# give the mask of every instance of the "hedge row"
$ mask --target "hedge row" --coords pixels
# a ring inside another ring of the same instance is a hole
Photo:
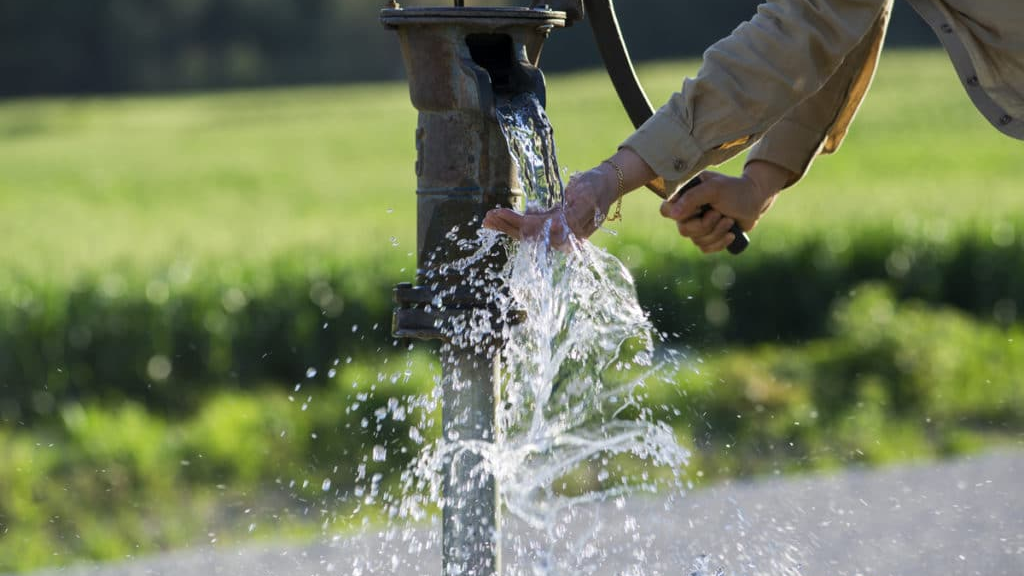
[[[354,512],[360,504],[379,512],[383,492],[395,490],[395,484],[424,439],[436,437],[436,420],[430,396],[436,369],[423,355],[411,355],[386,367],[379,363],[342,365],[336,375],[316,391],[302,389],[215,393],[192,417],[174,422],[134,402],[108,408],[94,403],[64,405],[50,424],[0,433],[0,573],[87,559],[111,560],[215,540],[222,542],[261,535],[341,529],[365,516]]]
[[[93,399],[108,401],[136,400],[175,414],[190,413],[213,387],[249,387],[266,381],[299,382],[311,367],[324,372],[336,360],[393,345],[390,330],[392,280],[375,273],[360,273],[351,265],[332,264],[306,254],[246,270],[229,268],[183,271],[179,263],[153,273],[113,273],[86,281],[73,288],[13,280],[0,286],[0,421],[25,423],[39,416],[51,417],[63,402]]]
[[[186,281],[174,265],[155,274],[109,276],[82,283],[72,290],[0,279],[0,421],[24,421],[52,414],[60,402],[78,399],[135,400],[160,406],[171,413],[186,414],[215,386],[247,387],[262,381],[295,382],[311,367],[321,369],[336,359],[390,348],[395,344],[390,336],[391,288],[401,279],[382,266],[372,269],[305,256],[247,270],[192,271]],[[955,306],[987,321],[1013,325],[1024,304],[1024,253],[1011,225],[996,229],[966,228],[940,238],[869,230],[809,240],[790,246],[756,246],[742,257],[702,257],[690,251],[661,252],[655,247],[616,247],[630,255],[641,303],[650,310],[658,328],[684,342],[706,349],[725,344],[802,340],[827,334],[829,305],[864,280],[884,280],[899,297]]]
[[[920,301],[899,302],[884,283],[871,283],[854,288],[851,296],[838,299],[829,314],[830,337],[799,345],[760,344],[751,349],[716,353],[701,363],[699,373],[681,378],[680,389],[658,388],[648,401],[652,406],[674,406],[665,416],[690,431],[698,449],[697,465],[709,476],[741,476],[863,463],[874,464],[964,453],[994,442],[1022,442],[1024,430],[1024,331],[1018,325],[1006,329],[980,322],[958,310],[932,307]]]
[[[636,275],[638,294],[659,328],[686,341],[705,347],[720,344],[802,340],[827,334],[829,305],[861,282],[878,279],[888,284],[897,296],[952,306],[1001,325],[1013,325],[1024,306],[1024,243],[1011,223],[990,225],[970,224],[959,230],[937,234],[899,234],[884,226],[852,232],[842,230],[798,243],[785,243],[753,248],[754,253],[736,257],[725,255],[712,258],[685,258],[672,253],[646,253]]]

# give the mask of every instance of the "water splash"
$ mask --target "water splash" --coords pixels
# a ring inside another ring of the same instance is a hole
[[[606,530],[599,521],[580,532],[581,520],[594,510],[593,504],[617,500],[641,491],[653,492],[666,484],[680,491],[689,452],[677,441],[671,427],[654,419],[641,400],[646,382],[671,378],[678,360],[676,352],[655,357],[657,335],[636,297],[631,274],[617,259],[589,243],[572,240],[573,250],[554,250],[545,236],[505,246],[508,261],[500,268],[480,265],[505,238],[483,229],[460,247],[470,255],[438,268],[438,274],[463,276],[462,286],[439,294],[435,303],[440,310],[455,290],[470,288],[477,299],[491,304],[452,319],[442,327],[452,346],[497,358],[501,370],[494,438],[464,439],[448,434],[424,451],[406,481],[407,494],[395,515],[417,520],[428,516],[428,503],[441,499],[444,467],[451,462],[473,462],[472,477],[494,477],[504,511],[523,528],[516,531],[515,548],[534,560],[528,565],[505,566],[506,575],[586,574],[607,560]],[[550,126],[537,99],[521,96],[499,108],[499,118],[517,166],[528,209],[549,209],[562,203],[563,191]],[[614,529],[640,532],[636,520]],[[574,533],[574,545],[566,549],[564,535]],[[455,388],[482,384],[456,381]],[[643,558],[637,558],[633,568],[642,569]]]
[[[571,239],[571,249],[554,249],[546,236],[515,243],[494,232],[480,229],[474,238],[460,241],[459,258],[435,268],[439,278],[463,277],[461,286],[441,290],[432,306],[442,313],[456,291],[470,292],[475,300],[489,304],[449,318],[440,328],[451,342],[442,349],[442,363],[449,366],[450,391],[483,385],[452,371],[451,351],[465,348],[500,365],[494,433],[475,440],[444,432],[438,440],[425,446],[402,478],[400,497],[382,496],[390,523],[384,542],[397,542],[415,556],[434,554],[442,547],[437,537],[437,513],[444,494],[444,468],[454,462],[470,465],[472,481],[494,478],[505,517],[498,528],[513,559],[502,568],[505,576],[549,576],[602,574],[724,576],[730,562],[720,554],[714,559],[681,549],[669,559],[657,553],[676,544],[635,507],[639,493],[658,493],[659,505],[667,509],[679,502],[688,484],[684,475],[690,454],[666,423],[658,421],[643,401],[648,384],[674,381],[686,357],[664,345],[638,302],[631,274],[616,258],[592,244]],[[559,206],[565,197],[549,123],[537,99],[522,96],[499,107],[499,117],[518,171],[528,210],[542,210]],[[398,556],[390,555],[393,566],[380,566],[368,557],[387,557],[383,549],[353,561],[352,573],[397,570]],[[761,571],[752,560],[734,574],[799,574],[788,569]],[[506,250],[504,266],[480,265],[492,261],[495,250]],[[408,573],[437,570],[435,565],[403,565]],[[435,529],[425,533],[414,526],[433,519]],[[419,408],[440,402],[439,390]],[[425,440],[416,429],[417,443]]]

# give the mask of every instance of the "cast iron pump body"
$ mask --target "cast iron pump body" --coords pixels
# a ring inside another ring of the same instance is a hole
[[[435,8],[384,9],[380,20],[398,32],[407,71],[411,100],[420,114],[415,134],[417,189],[417,286],[403,284],[396,287],[395,335],[400,337],[445,338],[444,323],[468,309],[488,306],[465,285],[467,276],[481,277],[479,267],[501,265],[499,250],[475,269],[452,270],[446,265],[468,255],[464,240],[472,239],[487,210],[497,206],[516,207],[521,195],[516,169],[496,118],[495,107],[500,100],[531,92],[545,103],[545,83],[537,64],[543,42],[552,30],[566,25],[565,13],[546,9],[443,7]],[[435,306],[440,297],[444,306]]]

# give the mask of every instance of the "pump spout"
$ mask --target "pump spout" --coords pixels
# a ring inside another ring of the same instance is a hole
[[[452,278],[441,272],[444,263],[466,255],[463,240],[472,239],[486,212],[495,206],[516,207],[521,201],[514,168],[494,112],[498,98],[529,91],[544,99],[544,78],[537,66],[542,45],[551,30],[565,25],[564,13],[523,8],[445,8],[384,9],[381,13],[382,23],[398,32],[408,76],[411,101],[420,114],[415,138],[418,212],[417,237],[417,278],[420,292],[431,291],[424,286],[458,287],[466,275],[459,272]],[[404,323],[413,316],[429,320],[421,314],[402,311],[421,309],[420,302],[430,301],[431,294],[408,298],[410,290],[402,290],[394,333],[403,337],[443,336],[436,326]],[[491,265],[500,264],[501,255],[496,253]],[[475,304],[459,302],[459,306]]]

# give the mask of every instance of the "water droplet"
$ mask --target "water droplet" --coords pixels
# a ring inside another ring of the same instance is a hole
[[[305,374],[307,379],[315,378],[318,372],[316,368],[311,367],[307,368],[307,369]]]
[[[332,482],[329,478],[323,480],[321,487],[322,491],[326,492],[330,490]]]
[[[173,367],[170,359],[163,355],[158,354],[151,357],[148,362],[146,368],[149,378],[157,382],[163,382],[170,376]]]

